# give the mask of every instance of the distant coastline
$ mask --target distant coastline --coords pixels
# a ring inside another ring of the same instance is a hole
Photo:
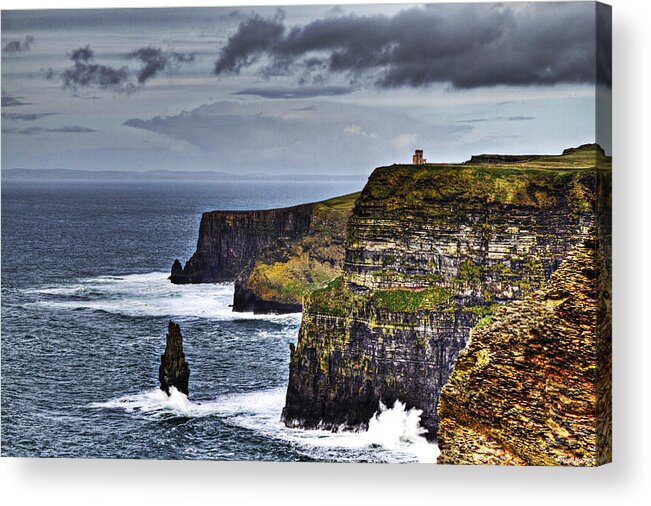
[[[1,170],[1,180],[44,180],[111,181],[212,181],[216,182],[282,180],[294,181],[298,180],[305,181],[331,181],[334,176],[322,174],[279,174],[257,175],[239,175],[225,172],[205,171],[173,171],[165,170],[133,171],[105,170],[97,171],[78,169],[35,169],[14,168]],[[369,174],[360,174],[356,175],[338,175],[336,179],[349,181],[366,179]]]

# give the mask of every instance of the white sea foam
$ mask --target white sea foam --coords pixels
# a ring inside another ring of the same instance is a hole
[[[438,447],[428,443],[423,434],[427,432],[420,424],[422,410],[414,409],[407,410],[404,403],[396,401],[391,409],[380,403],[380,410],[369,422],[368,430],[365,435],[368,441],[373,444],[378,444],[383,447],[395,450],[402,450],[407,446],[410,452],[416,454],[420,462],[435,462],[438,455]]]
[[[422,437],[425,430],[420,427],[420,410],[406,410],[404,404],[397,402],[391,409],[381,405],[380,411],[369,421],[369,430],[361,432],[290,429],[280,422],[280,415],[285,399],[285,389],[280,389],[222,396],[212,400],[196,402],[190,400],[172,387],[170,397],[158,389],[127,396],[101,403],[91,404],[92,408],[120,409],[149,418],[172,416],[200,417],[217,416],[228,424],[247,429],[271,439],[281,440],[289,443],[299,451],[309,457],[327,460],[352,461],[366,460],[390,462],[435,462],[439,448]]]
[[[169,397],[161,388],[124,396],[104,402],[92,403],[90,407],[95,408],[118,409],[122,409],[129,413],[141,414],[151,418],[157,418],[171,415],[178,416],[198,417],[209,416],[216,413],[215,407],[210,403],[204,404],[190,401],[186,395],[180,392],[172,385]]]
[[[173,285],[168,279],[168,272],[154,272],[145,274],[133,274],[121,276],[105,276],[81,280],[68,286],[44,287],[30,292],[49,296],[35,303],[36,305],[65,310],[86,309],[130,316],[159,316],[208,318],[222,320],[240,320],[263,319],[290,323],[300,321],[300,313],[287,315],[255,315],[251,313],[234,313],[229,305],[233,302],[233,283]]]

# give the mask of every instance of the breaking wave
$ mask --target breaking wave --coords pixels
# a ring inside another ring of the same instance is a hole
[[[280,421],[280,415],[285,399],[285,389],[279,389],[221,396],[215,399],[198,401],[189,400],[185,395],[172,388],[170,397],[158,389],[125,396],[105,402],[91,404],[91,408],[121,409],[128,413],[151,419],[158,419],[176,416],[183,417],[216,417],[226,424],[250,430],[264,437],[289,443],[305,456],[320,460],[358,462],[435,462],[439,452],[436,444],[430,443],[423,437],[424,430],[420,425],[421,410],[407,410],[404,404],[398,401],[391,408],[381,405],[380,410],[369,422],[369,430],[357,432],[294,429],[285,427]]]
[[[133,274],[121,276],[104,276],[85,279],[68,286],[47,287],[28,291],[39,295],[41,299],[31,304],[62,310],[92,310],[134,317],[145,316],[158,316],[207,318],[225,321],[232,320],[268,320],[293,322],[300,321],[300,313],[285,315],[255,315],[251,313],[234,313],[231,308],[234,287],[232,283],[174,285],[168,279],[169,274],[165,272],[153,272],[145,274]]]

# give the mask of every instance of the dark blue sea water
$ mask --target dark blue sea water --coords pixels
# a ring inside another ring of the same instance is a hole
[[[230,312],[233,288],[230,284],[174,286],[166,278],[174,258],[188,259],[195,247],[201,212],[214,209],[255,209],[279,207],[322,199],[359,190],[365,181],[352,182],[156,183],[134,182],[2,182],[2,400],[2,456],[258,460],[401,461],[432,460],[437,449],[418,436],[418,414],[398,408],[385,410],[366,433],[336,433],[287,429],[279,422],[288,376],[289,343],[295,342],[301,315],[263,316]],[[157,376],[160,355],[164,349],[166,323],[171,318],[180,323],[184,337],[184,350],[191,369],[189,399],[176,391],[170,398],[158,389]]]

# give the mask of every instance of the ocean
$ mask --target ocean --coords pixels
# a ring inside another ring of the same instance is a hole
[[[265,209],[315,201],[360,190],[365,181],[194,182],[2,181],[2,265],[1,350],[2,456],[104,458],[370,462],[430,462],[435,460],[438,448],[421,437],[418,412],[399,405],[382,409],[365,433],[288,429],[279,422],[288,378],[289,344],[296,342],[301,315],[257,315],[231,312],[233,284],[172,285],[167,279],[173,259],[187,260],[195,249],[201,212],[217,209]],[[158,389],[158,370],[169,318],[181,324],[186,359],[191,369],[189,398],[173,390],[171,398]]]

